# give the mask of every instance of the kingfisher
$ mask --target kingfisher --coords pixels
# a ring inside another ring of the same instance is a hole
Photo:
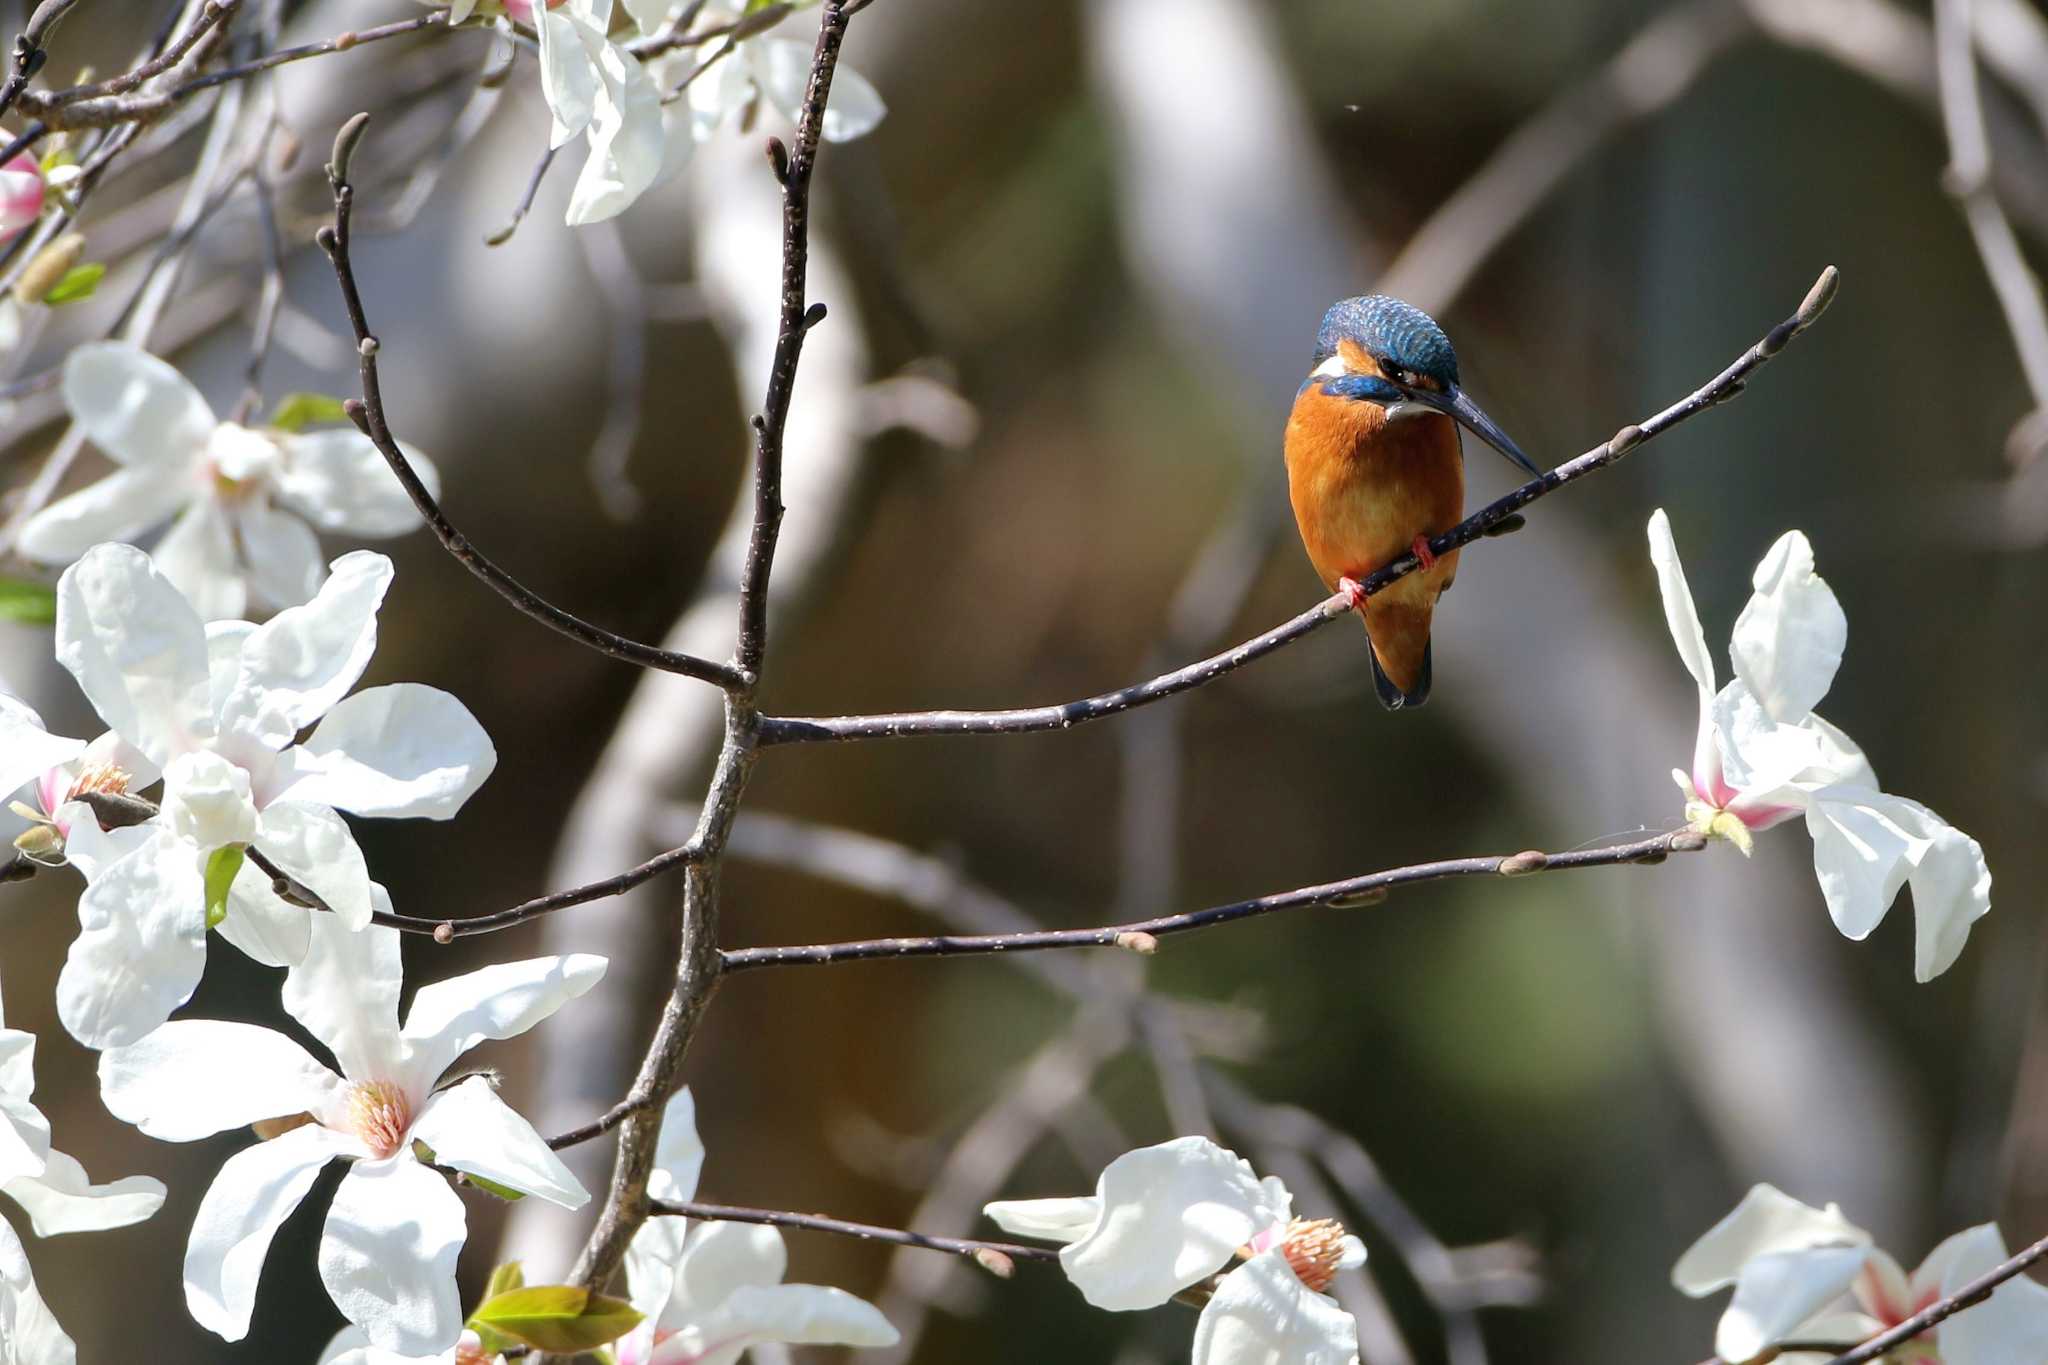
[[[1309,560],[1330,591],[1347,593],[1367,628],[1376,694],[1388,710],[1422,705],[1431,687],[1430,629],[1437,599],[1453,582],[1459,552],[1433,555],[1427,541],[1462,520],[1464,493],[1460,423],[1530,475],[1541,471],[1461,388],[1455,351],[1439,325],[1421,309],[1387,296],[1367,296],[1338,301],[1323,317],[1310,375],[1298,391],[1286,429],[1284,449],[1292,507]],[[1411,550],[1422,567],[1369,597],[1360,584],[1369,574]]]

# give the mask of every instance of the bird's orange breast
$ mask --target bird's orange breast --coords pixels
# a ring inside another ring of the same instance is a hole
[[[1293,509],[1309,559],[1326,586],[1334,590],[1340,577],[1362,578],[1408,551],[1416,535],[1437,536],[1463,517],[1464,485],[1459,433],[1451,419],[1435,413],[1389,420],[1380,404],[1334,397],[1313,382],[1298,395],[1287,427],[1284,450]],[[1404,690],[1419,673],[1436,598],[1455,576],[1457,551],[1442,556],[1433,568],[1410,574],[1375,596],[1366,608],[1366,622],[1384,669]]]

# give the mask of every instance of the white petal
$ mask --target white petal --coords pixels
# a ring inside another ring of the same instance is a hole
[[[0,1218],[0,1346],[7,1350],[7,1365],[76,1365],[75,1347],[51,1313],[36,1287],[22,1244],[11,1226]]]
[[[499,1098],[486,1078],[477,1075],[432,1096],[416,1121],[411,1133],[432,1148],[438,1162],[573,1210],[589,1202],[589,1194],[528,1122]]]
[[[241,617],[247,609],[248,587],[226,516],[218,500],[208,495],[191,502],[156,546],[154,558],[161,573],[188,601],[201,620],[208,621]]]
[[[300,517],[271,505],[267,500],[256,496],[237,506],[234,519],[249,584],[256,598],[273,606],[288,607],[304,604],[315,594],[326,571],[318,541],[312,529]]]
[[[336,1306],[381,1349],[417,1356],[447,1351],[458,1341],[463,1321],[455,1278],[456,1263],[466,1235],[464,1206],[443,1177],[405,1155],[382,1161],[358,1161],[342,1181],[328,1215],[318,1254],[320,1276]]]
[[[249,772],[213,751],[200,750],[179,755],[165,766],[161,821],[172,840],[202,854],[231,845],[245,845],[258,836],[261,820],[254,801]]]
[[[1288,1265],[1278,1248],[1261,1253],[1225,1276],[1198,1319],[1193,1344],[1192,1365],[1351,1365],[1359,1353],[1355,1321],[1333,1299],[1308,1289]]]
[[[102,541],[131,541],[166,519],[196,493],[184,477],[153,469],[119,469],[102,479],[49,504],[24,523],[16,545],[27,556],[42,563],[67,563]]]
[[[398,1017],[402,970],[399,930],[376,925],[352,931],[331,916],[314,913],[306,958],[287,974],[282,991],[285,1009],[334,1055],[347,1076],[358,1081],[393,1078],[401,1056]],[[390,903],[381,886],[373,886],[373,894],[382,907]]]
[[[1916,935],[1915,978],[1923,983],[1946,971],[1959,956],[1971,926],[1990,910],[1991,875],[1979,841],[1952,827],[1925,806],[1905,798],[1889,797],[1888,814],[1899,827],[1918,836],[1920,841],[1912,850],[1909,883],[1913,891]]]
[[[2023,1275],[2000,1284],[1987,1301],[1963,1311],[1942,1324],[1939,1330],[1940,1355],[1946,1365],[2012,1365],[2048,1359],[2048,1289]],[[1957,1235],[1942,1246],[1948,1253],[1939,1288],[1943,1296],[1951,1295],[2007,1259],[2007,1249],[1995,1225],[1985,1224]]]
[[[1071,1244],[1089,1233],[1101,1216],[1101,1201],[1091,1196],[993,1202],[985,1206],[983,1213],[1009,1234]]]
[[[686,1085],[672,1096],[665,1108],[658,1141],[654,1169],[649,1178],[648,1193],[653,1199],[685,1203],[695,1197],[706,1150],[697,1131],[694,1098]]]
[[[57,590],[56,654],[109,726],[160,766],[212,731],[207,706],[205,634],[199,617],[142,552],[124,544],[97,545],[62,575]]]
[[[154,1029],[190,997],[203,971],[206,947],[204,882],[197,851],[162,832],[134,853],[103,869],[79,900],[80,933],[71,946],[57,984],[58,1012],[67,1030],[84,1045],[99,1049],[133,1042]]]
[[[797,1284],[749,1287],[738,1290],[715,1313],[679,1341],[690,1351],[689,1342],[700,1341],[709,1348],[684,1356],[695,1365],[733,1365],[749,1347],[774,1343],[882,1347],[896,1344],[900,1336],[874,1305],[836,1288]],[[656,1365],[676,1357],[657,1348],[653,1358]]]
[[[566,220],[571,226],[605,220],[623,211],[653,184],[664,166],[666,131],[659,90],[641,64],[616,46],[607,45],[599,57],[603,83],[589,129],[590,154],[571,194]]]
[[[624,1261],[630,1303],[648,1320],[646,1325],[650,1333],[669,1304],[676,1277],[676,1269],[684,1250],[688,1232],[688,1219],[671,1216],[657,1216],[646,1219],[629,1244]]]
[[[415,996],[402,1033],[413,1048],[413,1074],[431,1084],[457,1057],[485,1039],[504,1039],[523,1033],[593,987],[604,974],[606,959],[580,954],[499,964],[422,987]]]
[[[51,735],[43,728],[40,718],[32,708],[10,696],[0,695],[0,798],[5,796],[82,753],[86,746],[84,741]]]
[[[267,967],[292,967],[303,961],[307,952],[312,911],[287,903],[272,892],[270,878],[252,862],[244,861],[230,889],[226,917],[213,927],[218,936],[246,955]]]
[[[376,645],[376,615],[392,579],[391,561],[381,554],[356,550],[334,561],[331,575],[309,603],[282,611],[243,640],[239,672],[221,712],[223,730],[250,738],[275,751],[285,748],[299,731],[320,719],[349,691],[368,664]]]
[[[1745,1262],[1765,1253],[1833,1246],[1869,1246],[1870,1234],[1848,1222],[1835,1204],[1816,1210],[1764,1183],[1753,1186],[1736,1208],[1702,1236],[1684,1254],[1671,1272],[1674,1286],[1690,1297],[1702,1297],[1735,1282]]]
[[[150,1218],[162,1204],[167,1190],[161,1182],[147,1176],[131,1176],[102,1185],[92,1185],[82,1165],[66,1153],[53,1151],[42,1176],[9,1181],[4,1190],[29,1214],[37,1237],[124,1227]]]
[[[1809,716],[1804,724],[1817,735],[1821,768],[1834,775],[1829,779],[1836,783],[1876,788],[1880,785],[1874,771],[1860,747],[1845,733],[1816,713]]]
[[[367,816],[451,819],[494,769],[498,757],[488,735],[465,705],[450,694],[422,684],[401,683],[366,689],[343,699],[326,715],[307,743],[292,752],[293,780],[287,790],[291,798],[319,802]]]
[[[1736,621],[1729,652],[1737,676],[1751,689],[1773,720],[1796,725],[1824,698],[1840,665],[1846,642],[1847,619],[1830,587],[1815,573],[1812,549],[1803,533],[1794,530],[1781,537],[1758,565],[1753,578],[1754,594]]]
[[[1831,915],[1841,933],[1858,942],[1869,935],[1886,914],[1911,870],[1911,858],[1919,841],[1892,818],[1897,799],[1869,789],[1836,786],[1815,792],[1805,817],[1814,845],[1814,867]]]
[[[68,802],[50,814],[67,829],[64,858],[83,875],[89,883],[98,879],[104,869],[146,844],[158,834],[160,828],[155,822],[103,831],[90,807],[81,802]]]
[[[1726,1361],[1750,1361],[1775,1343],[1804,1336],[1803,1328],[1829,1305],[1849,1290],[1869,1255],[1866,1246],[1825,1246],[1796,1250],[1772,1251],[1749,1259],[1736,1280],[1736,1291],[1718,1325],[1715,1341],[1716,1353]]]
[[[764,37],[749,41],[752,72],[768,101],[794,123],[799,118],[814,55],[813,43],[791,39]],[[872,84],[842,63],[836,70],[820,134],[829,142],[843,142],[857,138],[872,130],[886,114],[886,106]]]
[[[340,1089],[342,1081],[286,1035],[254,1025],[215,1020],[181,1020],[169,1022],[137,1043],[103,1051],[99,1065],[103,1101],[110,1112],[152,1137],[168,1141],[190,1141],[266,1119],[321,1110]]]
[[[277,495],[323,530],[380,538],[406,534],[424,525],[409,495],[375,445],[357,430],[337,428],[293,435],[284,442],[285,462],[276,480]],[[400,450],[433,497],[439,498],[440,482],[436,466],[417,450],[401,442]]]
[[[0,1181],[41,1175],[52,1156],[48,1120],[31,1101],[35,1036],[21,1030],[0,1029]]]
[[[641,36],[656,34],[666,23],[670,17],[681,10],[683,0],[620,0]]]
[[[294,1212],[327,1162],[340,1153],[339,1136],[318,1125],[306,1125],[237,1153],[222,1165],[195,1216],[183,1268],[187,1307],[198,1324],[231,1342],[247,1335],[264,1260],[278,1227]]]
[[[61,387],[67,407],[88,438],[110,457],[126,465],[181,471],[203,449],[217,422],[201,393],[172,366],[128,342],[89,343],[73,349],[66,358]]]
[[[1715,690],[1714,668],[1665,511],[1660,508],[1653,513],[1648,526],[1652,562],[1657,574],[1667,625],[1682,660],[1695,681],[1703,699],[1711,697]]]
[[[372,911],[369,879],[364,857],[345,821],[328,806],[296,799],[272,802],[262,813],[257,842],[263,853],[326,902],[342,925],[354,931],[369,925]]]
[[[773,1227],[725,1222],[701,1223],[690,1236],[677,1263],[673,1297],[658,1326],[663,1330],[684,1328],[716,1311],[742,1288],[778,1285],[786,1271],[787,1253],[780,1233]]]
[[[559,148],[590,124],[600,87],[597,63],[580,24],[569,14],[542,7],[535,9],[534,20],[539,42],[539,61],[542,93],[551,115],[550,148]],[[595,38],[600,45],[604,36],[600,33]]]
[[[1273,1208],[1267,1192],[1243,1159],[1203,1138],[1185,1137],[1121,1155],[1108,1165],[1097,1184],[1101,1218],[1087,1235],[1062,1250],[1060,1259],[1069,1277],[1090,1304],[1113,1312],[1155,1307],[1228,1263],[1241,1245],[1285,1216]]]

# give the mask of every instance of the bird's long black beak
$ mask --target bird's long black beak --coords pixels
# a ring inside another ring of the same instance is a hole
[[[1504,456],[1532,475],[1538,475],[1542,472],[1505,432],[1459,387],[1445,393],[1421,389],[1408,390],[1409,398],[1439,411],[1463,425]]]

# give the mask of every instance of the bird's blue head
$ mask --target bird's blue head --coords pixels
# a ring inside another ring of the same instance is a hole
[[[1503,431],[1460,388],[1457,355],[1447,335],[1429,315],[1409,304],[1387,296],[1375,295],[1342,300],[1327,310],[1318,334],[1314,365],[1307,385],[1318,385],[1325,394],[1352,401],[1372,402],[1385,408],[1390,421],[1436,411],[1464,425],[1491,446],[1532,474],[1540,471]]]

